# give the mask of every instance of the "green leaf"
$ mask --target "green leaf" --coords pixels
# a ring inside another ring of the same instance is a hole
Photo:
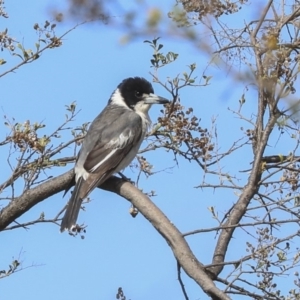
[[[50,22],[46,20],[45,23],[44,28],[46,29],[50,24]]]
[[[15,56],[17,56],[21,58],[22,60],[23,61],[24,61],[23,57],[19,54],[15,53],[12,54]]]
[[[203,76],[203,77],[205,80],[205,84],[208,84],[210,80],[212,77],[213,76]]]
[[[179,81],[177,77],[172,80],[172,81],[175,87],[179,86],[178,85],[178,83]]]
[[[17,268],[20,264],[20,262],[16,260],[14,260],[13,263],[14,268]]]
[[[194,63],[189,66],[189,67],[191,71],[194,71],[196,68],[196,63]]]
[[[23,54],[26,61],[29,57],[29,54],[25,51],[24,50]]]
[[[24,50],[23,46],[19,43],[18,42],[17,47],[23,51],[24,51]]]
[[[244,104],[246,101],[244,93],[243,93],[240,100],[239,99],[240,104]]]
[[[155,38],[152,42],[155,47],[156,47],[157,42],[160,38],[161,37],[156,37],[158,38]]]

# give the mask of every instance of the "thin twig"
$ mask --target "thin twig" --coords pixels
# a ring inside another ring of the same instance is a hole
[[[35,53],[22,61],[22,62],[17,65],[9,70],[5,71],[4,73],[0,74],[0,78],[4,76],[9,73],[13,72],[23,65],[30,63],[36,60],[36,57],[41,54],[41,53],[47,49],[52,47],[56,44],[58,40],[62,40],[61,39],[79,26],[83,25],[83,24],[87,23],[87,20],[76,25],[72,28],[67,31],[62,35],[59,37],[54,41],[53,41],[46,46]]]
[[[179,282],[183,293],[186,300],[189,300],[187,293],[185,289],[185,287],[182,280],[181,275],[181,267],[177,259],[177,273]]]

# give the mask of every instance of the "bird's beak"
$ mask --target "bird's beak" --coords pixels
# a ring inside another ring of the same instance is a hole
[[[164,98],[152,93],[151,93],[145,97],[144,103],[149,104],[166,104],[170,102],[170,101],[165,98]]]

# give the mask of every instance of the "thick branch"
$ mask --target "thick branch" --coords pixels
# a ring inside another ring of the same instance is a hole
[[[73,177],[73,169],[64,174],[49,180],[41,184],[36,187],[26,191],[21,196],[14,199],[5,207],[0,211],[0,232],[4,229],[15,220],[29,210],[34,206],[39,203],[51,196],[65,190],[69,183]]]
[[[205,271],[203,265],[199,262],[190,249],[188,244],[183,237],[180,231],[175,227],[155,204],[150,199],[134,186],[128,182],[124,182],[123,180],[116,177],[113,177],[104,184],[102,188],[118,194],[123,197],[129,200],[143,215],[155,228],[163,237],[171,248],[177,260],[188,276],[195,280],[202,288],[204,291],[214,299],[231,299],[218,289]]]
[[[171,248],[178,262],[185,271],[187,275],[196,281],[206,293],[214,299],[218,299],[227,300],[231,298],[217,288],[205,270],[203,265],[199,262],[192,252],[182,235],[178,230],[149,198],[134,186],[128,182],[116,177],[112,177],[103,184],[100,188],[116,193],[130,201],[144,216],[155,228],[163,237]],[[2,230],[32,207],[42,201],[49,197],[66,189],[69,185],[74,176],[73,169],[36,187],[27,191],[22,195],[14,200],[0,212],[0,231]]]
[[[274,126],[275,122],[277,121],[278,115],[274,114],[270,119],[263,132],[259,145],[257,145],[257,149],[255,159],[253,164],[253,168],[250,175],[249,180],[237,202],[234,206],[224,226],[237,225],[240,221],[244,215],[249,204],[253,197],[258,191],[259,187],[258,183],[261,177],[261,160],[270,135]],[[222,229],[221,233],[217,242],[213,258],[213,264],[218,264],[224,262],[225,257],[228,247],[229,243],[234,232],[236,227],[231,228]],[[219,275],[223,268],[222,264],[216,266],[209,269],[217,276]]]
[[[261,27],[262,24],[265,19],[266,16],[273,2],[273,0],[269,0],[268,4],[266,6],[263,11],[260,19],[259,22],[258,22],[256,27],[253,32],[253,37],[256,38],[258,32]]]

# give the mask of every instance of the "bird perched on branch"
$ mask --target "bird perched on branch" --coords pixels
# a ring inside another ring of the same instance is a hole
[[[137,77],[124,79],[118,86],[111,96],[107,105],[91,124],[89,129],[85,137],[75,165],[75,187],[67,206],[66,211],[61,224],[61,231],[70,230],[76,226],[76,222],[83,199],[87,197],[93,189],[100,185],[113,174],[118,172],[127,167],[135,157],[144,138],[148,128],[151,123],[148,112],[152,104],[165,104],[169,102],[168,100],[159,96],[155,95],[151,83],[143,78]]]

